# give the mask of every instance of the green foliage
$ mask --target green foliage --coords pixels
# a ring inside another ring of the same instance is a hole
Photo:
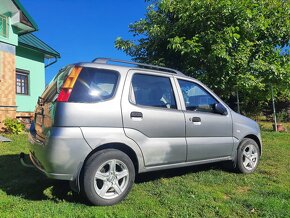
[[[282,110],[282,111],[277,113],[277,122],[287,122],[288,120],[288,115],[286,111],[287,110]]]
[[[282,48],[290,42],[290,1],[280,0],[222,0],[218,1],[212,0],[162,0],[160,1],[147,1],[151,3],[147,9],[147,14],[144,18],[130,25],[129,30],[133,35],[133,40],[126,40],[119,37],[115,42],[116,47],[131,56],[137,61],[168,66],[176,68],[189,75],[201,80],[226,100],[234,91],[238,90],[243,99],[244,106],[247,111],[256,110],[271,98],[270,84],[273,84],[275,95],[290,101],[290,57],[289,52],[281,55]]]
[[[25,128],[23,124],[21,123],[16,119],[11,118],[7,118],[3,121],[6,131],[11,134],[17,134],[21,133],[24,129]]]

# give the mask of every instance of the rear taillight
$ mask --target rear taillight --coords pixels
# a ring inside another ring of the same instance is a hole
[[[83,67],[74,67],[72,70],[72,71],[66,79],[58,96],[57,101],[60,102],[67,102],[69,99],[70,95],[78,77],[80,72],[81,72],[82,68]]]
[[[69,99],[72,89],[66,89],[62,88],[58,96],[57,101],[60,102],[67,102]]]

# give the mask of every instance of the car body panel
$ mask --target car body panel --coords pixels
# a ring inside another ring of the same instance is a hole
[[[186,142],[184,137],[177,137],[167,138],[161,137],[155,138],[149,137],[143,134],[135,129],[128,128],[124,128],[126,135],[137,143],[142,151],[144,157],[145,167],[152,166],[169,164],[182,162],[186,162]]]
[[[90,146],[93,150],[98,148],[100,146],[110,144],[118,144],[120,143],[129,146],[135,153],[138,160],[138,169],[142,171],[144,168],[144,158],[143,160],[144,155],[143,155],[142,151],[136,142],[127,137],[124,133],[124,129],[122,128],[113,128],[93,127],[82,127],[81,129],[84,137],[86,141]]]
[[[72,180],[75,178],[77,169],[78,169],[80,164],[84,161],[87,156],[92,150],[89,146],[84,139],[80,128],[76,127],[52,127],[49,132],[49,136],[48,136],[46,141],[42,143],[36,139],[34,135],[30,133],[30,147],[29,149],[32,155],[36,158],[39,163],[39,167],[42,168],[45,173],[48,177],[53,178],[67,180]]]
[[[56,107],[55,116],[55,120],[54,122],[55,126],[64,126],[68,127],[72,126],[83,127],[103,127],[122,128],[121,110],[119,101],[116,97],[113,100],[96,103],[71,103],[73,102],[65,103],[59,102]]]
[[[145,73],[141,71],[132,70],[128,72],[122,98],[122,110],[124,130],[126,135],[138,144],[143,152],[145,164],[145,166],[182,162],[186,162],[186,152],[185,129],[184,115],[182,111],[177,109],[160,108],[143,106],[137,105],[130,102],[129,97],[132,77],[136,73]],[[142,117],[139,118],[131,117],[132,112],[142,113]],[[164,76],[163,74],[153,73],[147,73],[151,75]],[[180,107],[179,101],[176,106]],[[164,77],[173,78],[168,75]],[[174,87],[174,82],[171,81]]]
[[[261,134],[259,125],[253,120],[244,116],[233,111],[232,110],[233,124],[233,136],[236,142],[235,141],[235,145],[232,156],[233,156],[234,159],[236,156],[238,146],[242,140],[243,139],[248,136],[255,136],[257,139],[257,141],[256,141],[260,148],[260,155],[262,155],[263,148]]]
[[[229,156],[232,154],[233,148],[233,124],[232,120],[231,111],[226,104],[221,101],[213,92],[197,80],[191,78],[175,77],[176,81],[175,82],[178,88],[181,101],[181,105],[185,116],[186,128],[187,154],[187,161],[193,161],[210,159]],[[183,99],[181,89],[177,80],[180,79],[197,84],[207,91],[211,96],[219,102],[225,107],[227,111],[227,115],[223,115],[215,113],[195,111],[186,110],[185,103]],[[199,118],[201,122],[193,122],[193,118]]]

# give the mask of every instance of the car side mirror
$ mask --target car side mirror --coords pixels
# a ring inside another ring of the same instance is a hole
[[[216,103],[215,105],[214,103],[214,111],[219,114],[223,115],[227,115],[228,113],[226,108],[220,103]]]

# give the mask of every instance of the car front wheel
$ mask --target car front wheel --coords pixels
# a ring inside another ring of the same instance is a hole
[[[242,140],[239,146],[237,156],[237,164],[236,168],[238,172],[245,173],[251,173],[255,171],[259,162],[260,156],[260,151],[259,147],[255,141],[251,139],[247,138],[246,138]]]
[[[129,192],[134,182],[135,176],[135,171],[134,166],[130,158],[124,153],[118,150],[112,149],[106,149],[108,150],[103,150],[97,153],[89,159],[85,165],[84,169],[83,184],[83,189],[85,197],[94,205],[101,205],[106,206],[115,204],[119,202],[125,198]]]

